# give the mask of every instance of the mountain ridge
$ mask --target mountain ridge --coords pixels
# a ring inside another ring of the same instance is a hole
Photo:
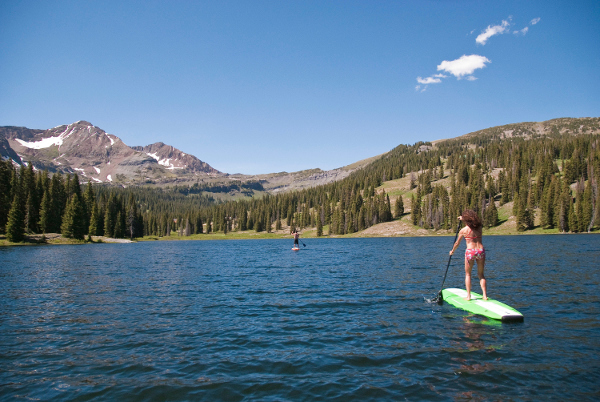
[[[0,127],[0,155],[5,159],[11,159],[19,165],[29,161],[38,169],[76,173],[85,181],[126,185],[167,185],[190,186],[196,183],[208,185],[218,183],[247,182],[258,181],[267,192],[274,193],[313,187],[341,180],[390,153],[389,152],[361,160],[350,165],[326,171],[316,168],[290,173],[286,172],[252,175],[223,173],[215,169],[195,156],[162,142],[141,146],[127,146],[117,135],[107,133],[84,119],[73,123],[44,130],[13,126]],[[461,136],[422,143],[418,152],[426,151],[444,141],[456,140],[468,142],[492,141],[513,138],[529,139],[544,136],[591,134],[600,134],[600,117],[558,118],[540,122],[524,122],[492,127],[465,134]]]
[[[127,146],[117,135],[107,133],[84,119],[68,125],[62,125],[46,130],[14,126],[0,126],[0,156],[20,165],[31,162],[36,169],[46,169],[52,172],[77,173],[83,182],[108,183],[126,185],[182,185],[228,183],[237,181],[248,182],[257,181],[263,184],[266,191],[277,192],[305,188],[340,180],[369,163],[372,158],[356,162],[348,166],[330,170],[312,169],[290,173],[284,172],[257,175],[231,174],[221,172],[194,156],[162,142],[158,142],[143,146]]]
[[[85,181],[92,180],[99,183],[113,182],[118,178],[122,183],[141,177],[150,181],[170,176],[168,170],[179,170],[192,175],[220,175],[221,173],[206,163],[173,147],[154,144],[144,147],[129,147],[116,135],[110,134],[86,121],[81,120],[68,125],[62,125],[46,130],[31,129],[11,126],[0,128],[0,155],[5,159],[9,158],[19,165],[30,161],[35,168],[72,173],[77,172]]]

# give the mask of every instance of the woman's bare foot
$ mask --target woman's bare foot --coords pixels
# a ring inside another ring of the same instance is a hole
[[[470,297],[465,297],[464,300],[469,301],[471,300]]]

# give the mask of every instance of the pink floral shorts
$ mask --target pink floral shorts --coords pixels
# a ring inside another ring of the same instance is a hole
[[[465,252],[465,257],[467,261],[477,260],[482,259],[484,259],[486,254],[484,249],[467,249]]]

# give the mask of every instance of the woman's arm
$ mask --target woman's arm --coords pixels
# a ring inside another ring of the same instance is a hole
[[[454,252],[459,245],[461,241],[464,236],[463,232],[464,228],[459,232],[459,233],[458,237],[452,249],[449,253],[449,255],[453,255]]]

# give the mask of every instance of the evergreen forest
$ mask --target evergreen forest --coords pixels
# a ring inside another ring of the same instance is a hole
[[[81,182],[77,174],[51,173],[34,169],[31,164],[17,165],[10,160],[0,162],[0,232],[11,242],[23,242],[28,234],[61,233],[63,237],[83,240],[98,236],[117,238],[164,237],[176,233],[179,237],[200,234],[242,232],[266,232],[311,228],[317,236],[333,236],[357,233],[376,225],[409,216],[411,225],[433,231],[456,229],[461,211],[467,208],[477,211],[487,229],[500,225],[498,208],[511,203],[517,231],[526,232],[537,226],[562,232],[591,232],[600,229],[600,198],[598,187],[600,172],[600,118],[586,119],[557,119],[550,134],[541,135],[518,124],[514,125],[511,136],[506,136],[506,126],[484,130],[464,136],[434,143],[419,142],[413,145],[400,145],[373,162],[342,180],[321,186],[259,197],[245,197],[236,201],[220,202],[211,196],[210,188],[150,187],[121,187]],[[404,178],[407,186],[391,191],[386,184]],[[235,183],[238,187],[259,188],[259,183]]]

